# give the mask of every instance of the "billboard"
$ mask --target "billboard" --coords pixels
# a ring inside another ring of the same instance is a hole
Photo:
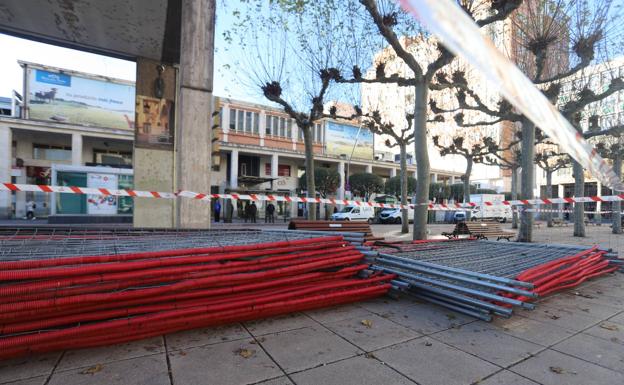
[[[113,215],[117,213],[117,196],[102,196],[91,194],[87,194],[87,214]],[[103,188],[112,190],[118,188],[118,176],[114,174],[87,173],[87,187],[92,188]]]
[[[106,80],[93,77],[76,75],[72,72],[46,68],[31,67],[29,64],[26,68],[27,91],[29,118],[33,119],[100,127],[123,129],[133,129],[135,117],[135,86],[128,82]]]
[[[326,154],[337,156],[345,155],[348,159],[353,151],[353,158],[372,160],[374,152],[374,137],[373,133],[366,129],[366,128],[338,123],[331,121],[327,121],[325,126],[326,128]]]

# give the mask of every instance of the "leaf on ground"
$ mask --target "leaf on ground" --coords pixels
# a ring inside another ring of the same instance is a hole
[[[619,331],[619,327],[617,325],[611,324],[600,324],[599,327],[607,330],[614,331]]]
[[[447,314],[446,313],[446,318],[449,320],[453,320],[457,318],[454,314],[449,314],[451,313]]]
[[[368,328],[372,328],[373,324],[373,322],[371,320],[365,319],[361,321],[362,322],[360,323]]]
[[[425,346],[432,346],[432,343],[430,341],[426,341],[428,342],[425,342]]]
[[[103,365],[101,364],[96,364],[96,365],[89,368],[81,372],[81,374],[89,374],[93,375],[98,372],[99,372],[103,369]]]
[[[562,374],[564,372],[563,368],[559,367],[556,367],[552,366],[548,368],[550,369],[550,371],[558,374]]]
[[[548,317],[554,320],[556,320],[562,317],[555,315],[551,315]]]
[[[365,357],[369,359],[374,359],[377,357],[372,353],[365,353]]]
[[[236,354],[246,359],[252,357],[256,352],[255,350],[251,349],[239,348],[241,349],[236,350],[235,353]]]

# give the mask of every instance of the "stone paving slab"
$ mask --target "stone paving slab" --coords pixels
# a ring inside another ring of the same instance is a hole
[[[38,376],[47,376],[51,374],[62,353],[59,352],[45,354],[2,361],[0,361],[0,383],[5,383],[11,381],[26,379]]]
[[[256,384],[259,385],[294,385],[294,384],[288,377],[284,376],[278,378],[260,382]]]
[[[272,358],[281,366],[286,373],[291,373],[315,367],[358,355],[364,352],[320,325],[313,328],[309,327],[267,335],[263,336],[262,346],[270,353]]]
[[[599,303],[578,297],[568,297],[558,296],[551,299],[549,298],[543,304],[551,308],[559,310],[565,310],[581,314],[585,314],[591,317],[604,319],[611,317],[617,314],[622,310],[618,307],[613,307],[605,304]]]
[[[383,364],[372,356],[369,355],[370,358],[359,356],[329,364],[292,375],[293,380],[299,385],[339,384],[342,385],[377,385],[381,384],[404,385],[413,384],[415,383]]]
[[[151,338],[127,343],[88,349],[83,349],[66,352],[63,356],[56,369],[58,371],[81,368],[100,364],[104,364],[115,361],[151,355],[155,353],[161,353],[165,351],[162,337]]]
[[[422,336],[421,334],[374,314],[370,314],[365,317],[356,317],[344,320],[326,324],[325,326],[334,332],[352,343],[364,351],[371,351],[399,343]]]
[[[586,334],[580,333],[554,346],[552,349],[607,368],[624,373],[624,346],[618,343],[606,340]]]
[[[500,370],[500,368],[483,360],[438,341],[427,337],[414,340],[383,349],[374,353],[377,358],[389,366],[421,385],[468,385],[480,380]]]
[[[514,316],[508,319],[502,318],[496,318],[490,325],[497,327],[504,333],[542,346],[549,346],[554,344],[573,335],[574,331],[566,329],[547,323],[519,316]],[[488,324],[480,320],[478,323]]]
[[[624,324],[624,312],[621,312],[621,313],[610,318],[609,317],[609,321],[618,323],[623,324]]]
[[[241,340],[180,350],[168,353],[171,365],[173,384],[209,384],[213,385],[252,384],[265,380],[277,378],[285,374],[279,367],[257,344],[252,344],[245,340]]]
[[[251,335],[239,324],[232,325],[217,327],[200,329],[187,331],[166,335],[167,347],[170,351],[175,350],[184,349],[229,341],[251,338]]]
[[[157,385],[170,385],[165,354],[160,352],[160,354],[123,360],[105,364],[101,364],[88,368],[73,369],[54,373],[48,385]]]
[[[561,309],[550,307],[547,301],[539,305],[535,310],[528,310],[522,309],[516,310],[516,314],[527,318],[539,321],[577,332],[585,329],[601,321],[601,318],[589,316],[589,315],[577,310],[571,309]]]
[[[48,378],[47,376],[40,376],[42,377],[37,377],[23,380],[19,380],[14,382],[13,381],[7,384],[14,385],[45,385]]]
[[[245,326],[250,333],[255,336],[259,336],[276,333],[284,331],[292,330],[315,326],[317,323],[315,322],[303,313],[296,313],[257,321],[246,322]]]
[[[595,337],[601,338],[605,340],[617,343],[624,345],[624,324],[621,324],[609,321],[603,321],[603,322],[584,331],[584,333]]]
[[[504,333],[495,327],[482,323],[474,323],[458,328],[451,329],[432,335],[432,337],[456,348],[502,367],[508,367],[529,357],[544,349],[544,347],[512,336]]]
[[[624,383],[624,375],[611,370],[568,355],[551,350],[547,350],[540,353],[536,356],[514,366],[510,370],[544,385],[612,385]]]
[[[328,323],[340,321],[355,317],[361,317],[365,318],[372,313],[361,306],[353,304],[354,305],[345,305],[324,309],[319,309],[305,312],[307,315],[318,322],[323,323]]]
[[[507,370],[502,370],[494,375],[479,383],[479,385],[539,385],[539,384],[531,380],[514,373]]]

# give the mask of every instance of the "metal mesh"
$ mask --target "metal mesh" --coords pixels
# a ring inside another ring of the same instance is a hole
[[[289,231],[272,231],[237,229],[199,230],[125,229],[96,229],[46,228],[29,228],[23,229],[0,230],[0,260],[41,259],[73,256],[106,255],[151,251],[190,248],[253,244],[302,239],[334,235],[329,233],[322,234],[311,232]]]

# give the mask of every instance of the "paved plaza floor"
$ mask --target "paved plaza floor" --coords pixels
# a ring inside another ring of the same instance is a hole
[[[500,385],[605,385],[624,384],[624,273],[615,273],[606,277],[590,281],[577,288],[541,300],[535,311],[517,310],[511,319],[498,318],[492,323],[482,322],[436,306],[403,298],[398,300],[387,297],[356,304],[295,314],[266,320],[178,333],[115,346],[53,353],[0,362],[0,384],[38,385],[113,384],[135,385],[238,384],[266,384],[355,385],[380,384],[460,385],[467,384]],[[574,240],[570,235],[572,228],[535,230],[537,241],[560,243],[608,242],[617,249],[620,240],[609,239],[607,226],[588,229],[588,238]],[[383,236],[398,232],[397,226],[374,227],[375,233]]]

